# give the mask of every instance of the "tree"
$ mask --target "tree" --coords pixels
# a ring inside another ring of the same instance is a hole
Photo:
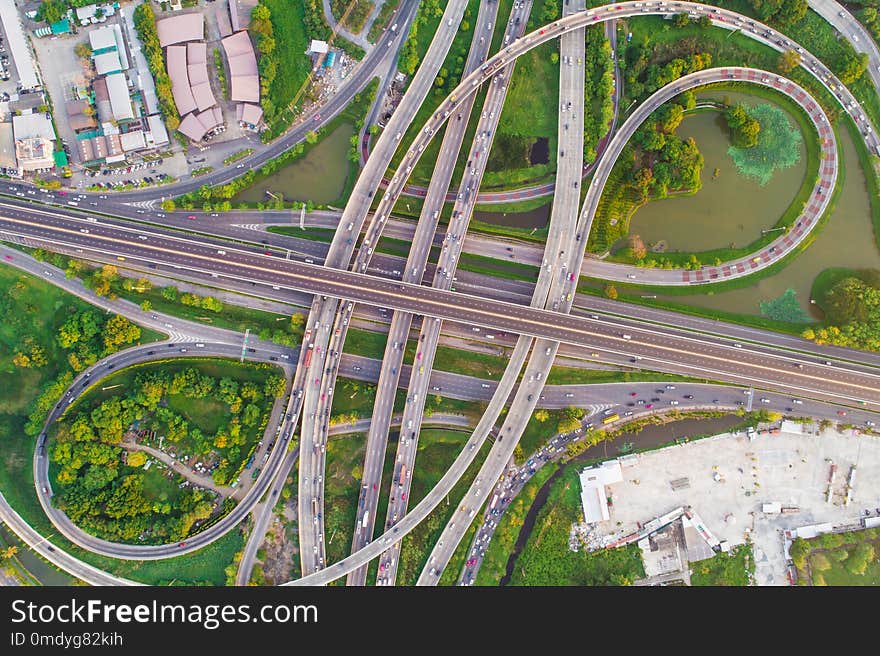
[[[618,298],[618,292],[616,288],[613,284],[606,284],[604,291],[604,295],[608,298],[614,300]]]
[[[543,423],[549,418],[549,412],[545,409],[540,409],[536,411],[534,416],[536,420]]]
[[[30,358],[23,353],[19,352],[13,357],[12,361],[14,365],[23,368],[27,368],[31,366]]]
[[[92,55],[92,49],[89,43],[85,42],[80,42],[75,46],[74,51],[77,56],[82,59],[89,60]]]
[[[706,15],[702,15],[698,21],[698,25],[702,28],[708,28],[712,26],[712,21],[710,17]]]
[[[675,27],[682,28],[686,27],[690,22],[690,18],[686,12],[682,12],[675,15],[673,23]]]
[[[62,20],[67,9],[66,3],[62,0],[43,0],[37,12],[37,19],[44,21],[50,24],[55,23]]]
[[[308,131],[305,136],[305,141],[309,144],[315,144],[318,140],[318,133],[314,131]]]
[[[0,557],[5,560],[9,560],[13,558],[18,552],[18,547],[15,545],[9,545],[0,552]]]
[[[778,57],[777,68],[781,73],[788,73],[801,65],[801,56],[798,52],[791,50],[787,50]]]

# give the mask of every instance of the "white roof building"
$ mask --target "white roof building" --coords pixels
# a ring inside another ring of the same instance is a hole
[[[617,483],[623,480],[620,462],[616,460],[604,462],[597,466],[585,469],[580,474],[582,506],[586,523],[594,523],[608,520],[610,517],[605,486],[610,484]]]
[[[7,39],[10,52],[16,68],[22,89],[30,89],[42,85],[37,74],[33,57],[22,27],[21,21],[13,0],[0,0],[0,16]]]
[[[123,69],[117,51],[108,51],[94,57],[94,63],[96,71],[99,75],[103,75],[122,71]]]
[[[113,48],[117,48],[117,43],[115,31],[111,26],[106,26],[101,28],[94,30],[89,33],[89,39],[92,50],[97,51]]]
[[[13,131],[16,140],[40,138],[51,140],[56,139],[51,120],[42,112],[12,116]]]
[[[306,54],[326,54],[329,50],[329,45],[327,42],[313,39],[311,42],[309,49]]]
[[[117,121],[129,119],[133,119],[134,115],[127,81],[125,75],[121,73],[116,73],[105,77],[113,116]]]
[[[148,141],[152,141],[153,145],[160,146],[169,143],[169,138],[167,130],[160,115],[155,114],[147,117],[149,131],[147,134]]]

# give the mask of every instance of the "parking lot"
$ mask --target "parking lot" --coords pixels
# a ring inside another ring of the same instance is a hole
[[[741,544],[751,535],[756,563],[756,581],[758,585],[788,585],[781,535],[783,529],[828,522],[857,521],[867,508],[873,515],[880,504],[880,437],[828,429],[820,434],[788,432],[759,436],[752,440],[741,433],[735,436],[726,434],[635,456],[623,465],[623,482],[605,488],[612,500],[610,520],[595,525],[599,533],[625,536],[638,530],[638,526],[677,507],[690,505],[719,540],[727,540],[732,545]],[[763,514],[762,503],[777,502],[800,510],[790,514]],[[846,481],[854,464],[857,472],[850,504],[845,506]],[[832,463],[836,466],[831,502],[825,502]]]

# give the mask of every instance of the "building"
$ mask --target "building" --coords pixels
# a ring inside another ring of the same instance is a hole
[[[156,92],[154,80],[142,51],[138,36],[133,24],[133,15],[134,7],[128,6],[119,11],[124,20],[130,39],[128,43],[131,56],[136,71],[130,71],[129,73],[137,87],[141,92],[141,98],[144,105],[146,115],[159,113],[160,109]]]
[[[93,57],[94,66],[98,75],[106,75],[123,71],[117,50],[111,50]]]
[[[581,497],[585,523],[589,524],[608,520],[610,516],[607,495],[605,489],[606,485],[622,482],[623,479],[620,462],[616,460],[603,462],[599,465],[583,470],[580,475],[581,491]]]
[[[120,73],[115,73],[105,77],[106,85],[113,117],[117,121],[129,120],[134,118],[134,114],[127,80],[124,74]]]
[[[111,26],[107,26],[89,32],[89,41],[94,55],[100,54],[118,49],[115,31]]]
[[[329,68],[333,66],[335,62],[336,58],[336,50],[328,52],[323,64],[324,67]]]
[[[26,114],[13,116],[12,121],[13,129],[16,140],[40,138],[53,141],[56,137],[51,120],[43,113]]]
[[[154,114],[147,117],[148,128],[147,137],[147,141],[152,143],[152,145],[158,147],[169,143],[169,135],[160,115]]]
[[[145,149],[147,147],[145,133],[140,130],[135,130],[120,135],[120,143],[122,150],[126,153]]]
[[[55,167],[54,144],[52,140],[39,137],[21,139],[16,138],[15,143],[16,157],[20,173],[50,170]]]
[[[102,123],[108,123],[113,120],[113,116],[109,93],[107,87],[106,78],[102,77],[94,80],[92,87],[94,91],[95,98],[94,99],[98,117],[98,121]]]
[[[248,28],[251,20],[251,12],[257,3],[257,0],[229,0],[229,9],[232,31],[236,32],[240,30],[244,30]]]
[[[210,85],[207,69],[207,47],[205,42],[188,42],[186,46],[187,74],[193,97],[200,113],[217,104]]]
[[[327,42],[313,39],[310,44],[309,48],[306,54],[310,55],[315,54],[324,54],[328,53],[329,49],[329,45]]]
[[[260,106],[248,103],[240,103],[236,109],[236,115],[238,123],[247,128],[255,131],[262,121],[263,111]]]
[[[204,16],[200,13],[186,13],[162,19],[156,21],[156,28],[161,48],[171,45],[192,41],[199,41],[204,39]]]
[[[242,31],[220,40],[226,56],[230,74],[230,99],[237,102],[254,103],[260,103],[260,93],[259,72],[253,45],[246,31]]]
[[[69,125],[76,133],[86,130],[97,128],[97,123],[94,117],[86,113],[90,107],[88,102],[80,100],[65,102],[66,117]]]
[[[16,157],[16,153],[15,142],[13,134],[13,127],[11,122],[2,122],[0,125],[0,170],[7,174],[18,174],[18,167]]]
[[[25,90],[38,88],[42,85],[37,72],[33,56],[25,36],[18,12],[13,0],[0,0],[0,19],[7,38],[9,51],[15,65],[19,80],[20,88]]]

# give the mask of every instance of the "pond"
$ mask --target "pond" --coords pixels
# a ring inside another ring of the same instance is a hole
[[[472,217],[476,220],[491,224],[512,227],[530,228],[529,229],[545,227],[549,221],[552,203],[548,203],[537,208],[522,212],[497,212],[475,211]]]
[[[696,252],[720,248],[745,246],[761,237],[761,230],[772,227],[790,206],[802,183],[806,172],[806,158],[803,140],[800,145],[800,158],[793,167],[776,171],[770,181],[763,187],[756,181],[740,174],[727,151],[730,145],[723,116],[717,110],[688,114],[676,132],[681,137],[694,139],[705,160],[702,176],[702,187],[695,195],[675,197],[649,203],[636,211],[631,220],[629,234],[639,234],[648,246],[663,241],[669,251]],[[768,101],[761,98],[740,92],[715,91],[697,94],[698,102],[710,100],[741,102],[751,106]],[[796,125],[794,118],[788,115],[792,123]]]
[[[828,221],[814,242],[778,274],[761,279],[749,287],[720,293],[683,296],[658,296],[664,299],[695,306],[746,314],[760,315],[759,302],[777,298],[789,288],[794,289],[801,307],[815,319],[821,319],[821,311],[809,302],[811,286],[816,276],[823,270],[833,267],[866,268],[880,268],[880,256],[871,220],[867,181],[861,169],[856,148],[846,129],[839,131],[839,139],[842,149],[842,159],[846,173],[842,188]]]
[[[351,147],[350,138],[356,131],[354,125],[347,123],[341,125],[314,145],[305,156],[242,191],[232,199],[232,202],[265,202],[273,200],[267,192],[282,195],[285,200],[309,200],[321,204],[328,204],[338,200],[344,190],[349,170],[348,153]]]

